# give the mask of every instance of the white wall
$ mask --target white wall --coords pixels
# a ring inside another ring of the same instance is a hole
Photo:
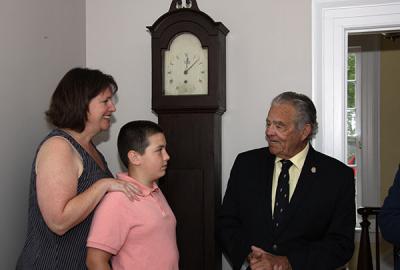
[[[85,3],[80,0],[38,0],[32,1],[24,0],[2,0],[0,6],[0,124],[1,128],[0,139],[0,167],[1,177],[0,200],[0,269],[14,269],[16,260],[24,244],[27,220],[28,191],[30,175],[30,169],[36,146],[39,141],[48,130],[44,116],[44,112],[48,107],[50,96],[62,75],[73,66],[85,66]]]
[[[245,150],[266,145],[264,138],[266,111],[272,98],[284,90],[292,90],[311,95],[311,0],[255,0],[251,1],[211,0],[197,0],[199,8],[210,15],[214,20],[223,22],[230,31],[227,37],[227,112],[223,115],[222,149],[223,192],[225,190],[231,166],[237,154]],[[113,75],[119,86],[116,120],[104,143],[99,146],[107,158],[112,172],[120,170],[116,149],[116,140],[119,128],[128,121],[136,119],[144,119],[157,120],[156,116],[151,111],[151,38],[145,27],[151,25],[155,20],[169,9],[170,1],[161,0],[141,1],[120,0],[116,1],[100,0],[86,0],[86,27],[87,36],[86,59],[88,67],[96,67]],[[230,269],[225,262],[224,269]]]

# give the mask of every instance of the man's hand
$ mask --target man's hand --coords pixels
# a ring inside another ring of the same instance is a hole
[[[283,256],[279,256],[273,255],[267,252],[262,249],[255,246],[251,246],[252,251],[248,257],[249,264],[251,269],[254,270],[290,270],[292,269],[288,260],[287,257]]]

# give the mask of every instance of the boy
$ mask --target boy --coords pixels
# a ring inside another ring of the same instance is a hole
[[[89,270],[100,270],[107,269],[120,270],[124,269],[169,270],[178,270],[178,251],[176,241],[176,219],[165,198],[155,182],[166,173],[167,163],[170,158],[166,150],[166,141],[162,129],[155,123],[148,121],[132,121],[122,127],[118,136],[118,150],[121,160],[128,169],[127,173],[116,174],[119,179],[130,181],[138,186],[142,193],[139,201],[132,202],[121,192],[112,192],[107,194],[96,210],[87,242],[87,256],[86,263]],[[111,267],[109,263],[111,258]]]

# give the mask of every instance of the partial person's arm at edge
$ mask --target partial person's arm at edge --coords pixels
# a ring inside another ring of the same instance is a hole
[[[383,205],[379,214],[378,219],[379,225],[383,238],[388,241],[395,245],[400,245],[400,230],[399,232],[400,224],[400,170],[398,170],[394,179],[393,184],[389,190],[388,194],[384,201]]]
[[[87,250],[86,267],[87,265],[88,270],[111,270],[111,267],[109,263],[112,254],[109,253],[105,251],[95,248],[88,247]]]

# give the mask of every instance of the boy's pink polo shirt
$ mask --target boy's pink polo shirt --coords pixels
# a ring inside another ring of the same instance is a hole
[[[154,182],[152,188],[147,187],[136,180],[130,177],[125,172],[117,175],[119,179],[126,180],[134,183],[139,187],[143,194],[139,201],[131,201],[121,192],[109,192],[103,199],[96,210],[91,227],[87,242],[87,246],[103,250],[114,255],[111,261],[113,270],[132,270],[136,269],[141,270],[178,270],[178,265],[179,255],[176,242],[176,219],[166,200],[158,186]]]

